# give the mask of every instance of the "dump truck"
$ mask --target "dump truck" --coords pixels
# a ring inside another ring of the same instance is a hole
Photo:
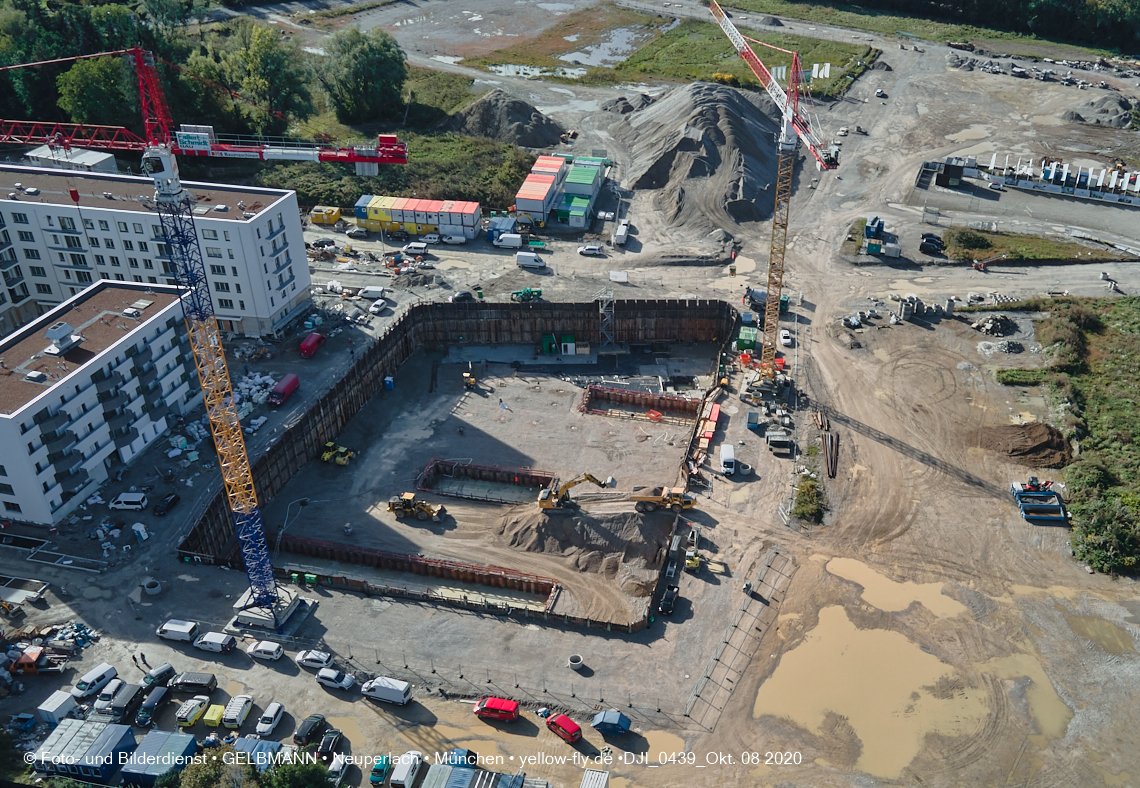
[[[434,506],[421,499],[417,499],[413,493],[408,492],[398,496],[394,496],[389,500],[388,511],[394,513],[398,520],[405,515],[414,516],[417,520],[424,521],[431,520],[435,522],[440,522],[445,512],[445,506]]]
[[[695,507],[695,498],[682,488],[657,487],[643,493],[636,493],[630,496],[630,500],[635,501],[635,509],[639,512],[651,512],[665,507],[676,513]]]
[[[590,482],[601,488],[607,488],[607,483],[599,480],[591,474],[584,473],[562,484],[556,478],[551,486],[540,491],[538,498],[538,504],[541,510],[547,511],[554,510],[564,510],[577,507],[575,503],[569,498],[569,490],[581,483]]]

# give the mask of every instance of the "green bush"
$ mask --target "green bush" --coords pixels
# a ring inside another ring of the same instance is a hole
[[[950,228],[943,236],[948,246],[971,250],[982,250],[991,248],[993,244],[989,239],[977,232],[968,228]]]
[[[1047,369],[1002,369],[996,371],[995,376],[996,381],[1003,385],[1035,385],[1044,382],[1048,373]]]
[[[791,515],[805,521],[818,524],[822,522],[824,512],[826,508],[822,487],[817,480],[806,477],[801,479],[797,492],[795,503]]]

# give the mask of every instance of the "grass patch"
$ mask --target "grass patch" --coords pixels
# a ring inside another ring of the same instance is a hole
[[[1050,373],[1048,369],[1001,369],[996,371],[995,378],[998,383],[1005,385],[1035,385],[1043,383]]]
[[[1081,244],[1044,237],[1011,233],[980,231],[963,228],[952,228],[943,235],[947,245],[946,254],[951,259],[967,262],[1005,255],[1011,261],[1058,260],[1086,261],[1091,260],[1114,260],[1123,259],[1122,255],[1112,250],[1090,248]]]
[[[353,15],[383,7],[399,1],[400,0],[373,0],[364,3],[324,10],[300,16],[297,21],[302,24],[316,22],[317,26],[324,27],[321,23],[327,21]]]
[[[1058,43],[1010,32],[969,25],[941,22],[922,17],[885,13],[855,5],[822,5],[784,0],[731,0],[730,8],[744,11],[777,15],[893,36],[900,31],[930,41],[965,41],[982,39],[991,43],[995,41],[1014,42],[1021,45],[1014,50],[1009,46],[1002,48],[1002,52],[1017,52],[1039,57],[1049,55],[1048,50],[1042,54],[1034,54],[1036,44],[1055,48]],[[1087,56],[1112,55],[1111,51],[1066,45],[1067,49]]]
[[[853,222],[849,228],[840,249],[840,254],[852,255],[857,254],[862,245],[862,241],[867,222],[867,218],[860,218]]]
[[[804,453],[809,457],[813,457],[817,456],[820,452],[820,447],[812,445],[814,446],[808,446]]]
[[[826,507],[822,486],[817,480],[804,476],[800,481],[791,515],[805,521],[817,524],[821,523]]]
[[[445,120],[452,114],[468,106],[488,91],[472,92],[473,79],[465,75],[408,65],[403,95],[409,103],[408,126],[414,128],[430,128]]]
[[[758,88],[759,84],[746,62],[737,55],[734,47],[716,24],[686,20],[674,28],[659,35],[614,68],[615,73],[629,79],[656,77],[683,82],[698,81],[713,81],[713,74],[731,76],[741,87]],[[814,80],[811,91],[818,96],[836,95],[844,91],[852,80],[846,76],[858,76],[877,52],[866,45],[848,44],[787,34],[763,33],[742,29],[743,35],[789,50],[798,51],[804,64],[831,63],[833,76],[827,80]],[[791,56],[758,46],[760,56],[767,67],[790,66]]]

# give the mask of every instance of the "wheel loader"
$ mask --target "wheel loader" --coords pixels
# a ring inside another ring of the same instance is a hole
[[[435,522],[440,522],[445,512],[445,506],[434,506],[421,499],[417,499],[413,493],[408,492],[398,496],[394,496],[389,500],[388,511],[394,513],[397,519],[407,516],[414,516],[417,520],[424,521],[431,520]]]

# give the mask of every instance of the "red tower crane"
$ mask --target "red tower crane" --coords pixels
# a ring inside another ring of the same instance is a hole
[[[68,149],[75,147],[117,151],[144,151],[151,145],[164,145],[175,155],[270,160],[301,160],[357,164],[357,174],[374,175],[378,164],[407,164],[407,148],[393,135],[378,135],[375,146],[336,147],[325,144],[283,138],[269,139],[217,135],[210,126],[185,127],[176,131],[155,66],[157,58],[148,51],[134,47],[128,49],[0,67],[0,72],[109,56],[125,55],[131,59],[136,74],[144,124],[144,136],[140,136],[125,127],[36,121],[0,120],[0,142],[27,145],[46,145]],[[236,97],[240,96],[220,86],[214,85]]]

